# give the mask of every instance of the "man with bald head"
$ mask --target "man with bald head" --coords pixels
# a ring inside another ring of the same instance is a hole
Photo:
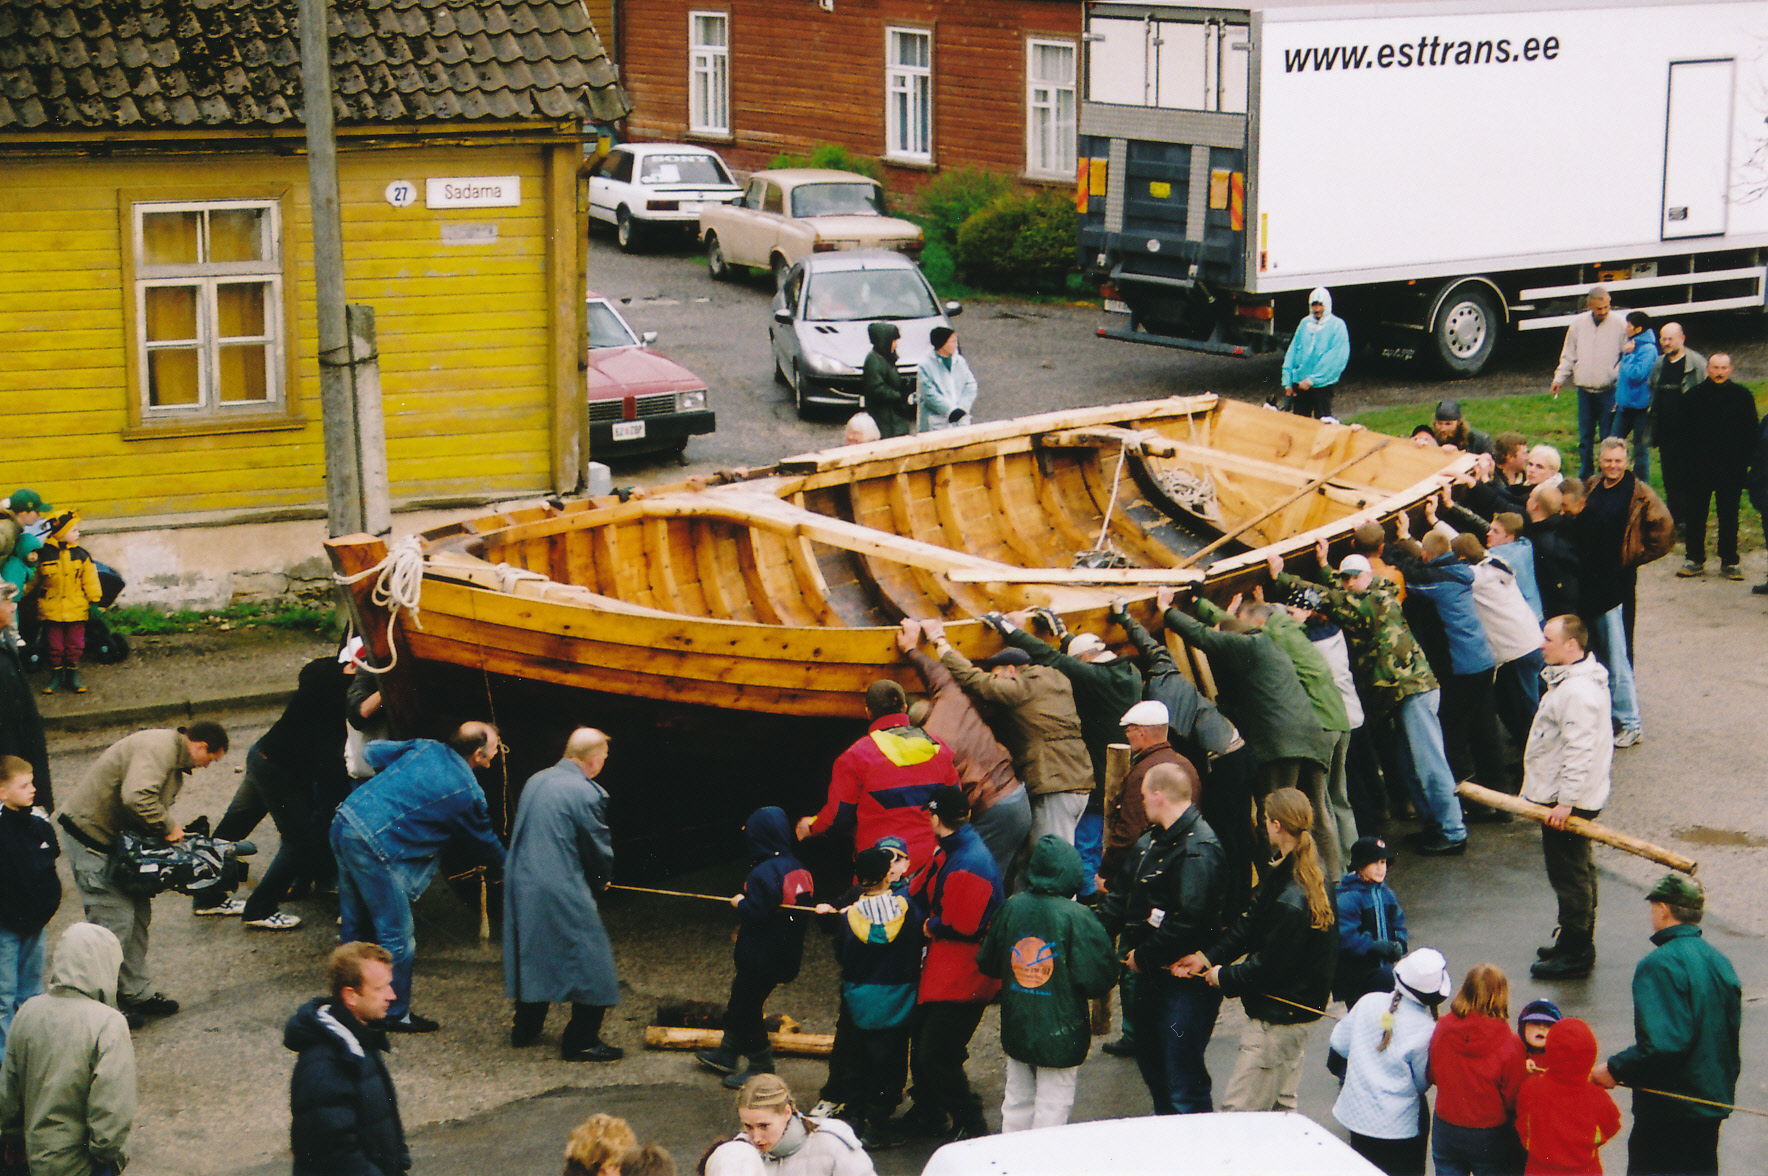
[[[520,1048],[538,1041],[551,1003],[571,1003],[573,1014],[561,1037],[561,1057],[568,1061],[615,1061],[624,1053],[603,1041],[600,1034],[606,1010],[619,1002],[619,989],[611,943],[599,915],[596,896],[612,881],[614,856],[607,816],[608,792],[596,781],[609,755],[609,738],[597,728],[578,727],[569,734],[560,762],[533,775],[524,785],[511,831],[504,895],[503,943],[506,995],[516,1003],[510,1044]]]
[[[1707,358],[1686,345],[1685,333],[1679,323],[1670,322],[1659,329],[1660,353],[1647,379],[1652,394],[1649,423],[1652,440],[1659,452],[1659,471],[1665,487],[1665,496],[1673,517],[1681,524],[1688,513],[1684,496],[1688,486],[1688,447],[1683,443],[1682,430],[1686,397],[1707,378]]]
[[[486,798],[473,772],[493,764],[502,747],[496,728],[485,722],[466,722],[445,743],[427,739],[370,742],[363,755],[377,774],[357,788],[340,806],[331,826],[331,844],[337,860],[342,942],[376,942],[391,954],[395,997],[378,1027],[388,1032],[421,1033],[436,1031],[439,1023],[411,1012],[411,990],[415,943],[411,904],[433,880],[444,846],[456,839],[479,865],[501,872],[506,854],[492,826]]]

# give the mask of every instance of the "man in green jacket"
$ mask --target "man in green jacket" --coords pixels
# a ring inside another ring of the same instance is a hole
[[[899,371],[896,354],[900,331],[893,323],[875,322],[868,325],[868,336],[873,348],[866,355],[861,375],[861,394],[864,411],[873,417],[883,439],[912,434],[915,420],[914,380]]]
[[[1007,1075],[1002,1112],[1002,1133],[1066,1124],[1073,1103],[1079,1068],[1091,1048],[1089,999],[1105,996],[1116,980],[1117,964],[1110,937],[1096,915],[1073,900],[1083,878],[1081,858],[1072,846],[1048,834],[1034,846],[1027,873],[1029,889],[1010,898],[992,920],[978,951],[977,964],[982,973],[1003,980],[1000,997],[1003,1052],[1007,1055]]]
[[[1704,913],[1704,891],[1692,878],[1670,872],[1647,894],[1655,949],[1637,964],[1632,984],[1635,1013],[1635,1043],[1592,1071],[1592,1080],[1609,1089],[1621,1083],[1704,1101],[1692,1101],[1636,1090],[1633,1101],[1633,1124],[1628,1138],[1629,1173],[1717,1174],[1719,1130],[1734,1101],[1740,1066],[1741,989],[1730,960],[1704,940],[1699,923]]]

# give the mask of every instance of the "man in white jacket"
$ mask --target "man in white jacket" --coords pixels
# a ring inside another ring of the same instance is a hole
[[[1605,285],[1592,286],[1586,296],[1587,312],[1573,318],[1567,329],[1563,350],[1549,389],[1555,398],[1568,381],[1577,387],[1578,397],[1580,477],[1587,480],[1594,471],[1594,442],[1609,433],[1621,349],[1627,340],[1627,325],[1624,314],[1611,313],[1611,297]]]
[[[1558,899],[1559,926],[1554,944],[1542,948],[1530,974],[1538,979],[1566,979],[1588,976],[1595,965],[1594,924],[1597,902],[1597,879],[1589,840],[1565,829],[1568,817],[1594,819],[1608,799],[1613,752],[1608,675],[1601,663],[1587,652],[1588,633],[1579,618],[1569,614],[1551,618],[1544,627],[1541,648],[1547,665],[1542,675],[1545,686],[1525,750],[1523,799],[1553,808],[1543,827],[1543,850],[1548,876]]]

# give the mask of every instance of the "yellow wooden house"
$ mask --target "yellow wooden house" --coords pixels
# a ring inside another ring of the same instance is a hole
[[[0,0],[0,371],[0,493],[22,484],[121,527],[211,525],[322,514],[325,498],[296,0]],[[330,23],[348,301],[376,309],[391,488],[396,509],[572,490],[583,474],[583,232],[577,191],[584,126],[628,111],[583,0],[333,0]]]

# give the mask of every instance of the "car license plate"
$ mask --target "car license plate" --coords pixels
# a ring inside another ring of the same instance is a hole
[[[682,201],[679,208],[683,212],[692,212],[697,213],[701,211],[704,203],[700,201]]]
[[[612,441],[625,441],[640,440],[645,438],[646,423],[640,419],[635,421],[617,422],[612,425]]]

